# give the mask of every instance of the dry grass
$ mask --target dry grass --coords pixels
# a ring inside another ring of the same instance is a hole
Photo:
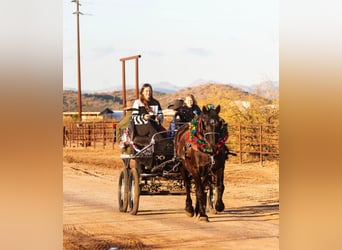
[[[115,144],[114,148],[109,148],[105,149],[101,148],[89,148],[91,147],[86,148],[82,147],[74,148],[65,147],[63,150],[63,161],[70,163],[74,163],[81,164],[98,167],[108,168],[112,168],[117,169],[122,167],[121,160],[119,157],[121,152],[119,146]]]

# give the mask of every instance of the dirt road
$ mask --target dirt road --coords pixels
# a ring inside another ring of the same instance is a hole
[[[118,178],[122,165],[117,156],[108,156],[113,166],[103,164],[99,161],[83,160],[88,157],[95,159],[101,158],[98,152],[89,153],[89,148],[86,154],[80,150],[65,150],[64,155],[63,173],[64,195],[64,238],[63,245],[66,250],[90,249],[94,250],[123,249],[233,249],[244,250],[251,249],[274,250],[279,248],[279,167],[274,164],[262,167],[256,164],[244,165],[226,165],[225,182],[226,187],[223,199],[226,207],[224,212],[217,214],[208,214],[210,222],[201,222],[194,218],[187,217],[184,212],[185,196],[141,196],[138,214],[134,216],[127,213],[119,213],[117,196]]]

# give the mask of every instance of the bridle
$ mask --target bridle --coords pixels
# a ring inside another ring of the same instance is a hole
[[[203,137],[204,141],[208,143],[209,144],[210,144],[207,138],[208,136],[213,135],[215,136],[214,138],[215,138],[214,144],[216,144],[216,137],[217,136],[221,135],[220,134],[219,132],[213,131],[208,131],[210,132],[205,132],[203,133]],[[217,121],[215,119],[211,118],[209,122],[210,125],[213,126],[214,126]],[[202,121],[201,125],[204,127],[204,122]]]
[[[190,124],[189,142],[195,145],[199,151],[207,153],[214,156],[219,154],[220,150],[223,146],[228,137],[227,125],[222,118],[215,119],[211,118],[208,124],[214,125],[217,121],[220,128],[220,132],[214,131],[210,131],[206,132],[204,120],[202,115],[196,118],[198,119],[193,119]],[[215,139],[214,143],[216,149],[213,149],[209,142],[208,137],[214,135]]]

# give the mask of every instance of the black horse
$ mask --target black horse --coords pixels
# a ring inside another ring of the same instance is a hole
[[[208,221],[208,217],[206,211],[207,196],[205,191],[214,183],[216,187],[215,210],[221,212],[224,210],[225,206],[222,200],[222,196],[224,191],[224,174],[225,162],[228,158],[229,151],[225,145],[228,135],[228,128],[224,120],[219,117],[220,105],[215,108],[212,104],[207,106],[203,106],[202,112],[199,117],[195,118],[188,124],[183,125],[177,132],[175,136],[175,143],[176,155],[180,160],[182,164],[180,170],[185,183],[186,193],[186,204],[185,211],[188,216],[198,216],[200,220]],[[194,181],[196,190],[196,205],[194,211],[190,194],[191,184],[191,177]]]

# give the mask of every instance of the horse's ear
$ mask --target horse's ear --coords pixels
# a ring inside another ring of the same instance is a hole
[[[215,110],[218,115],[220,111],[220,105],[218,105]]]
[[[208,111],[206,107],[207,106],[203,106],[202,111],[204,111],[202,112],[206,114],[207,112],[208,114]]]

